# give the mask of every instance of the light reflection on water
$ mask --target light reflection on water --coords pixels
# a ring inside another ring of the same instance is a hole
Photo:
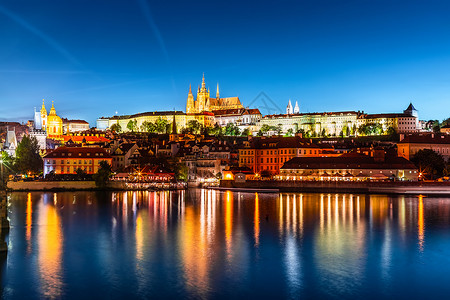
[[[72,193],[11,193],[9,251],[2,273],[2,294],[4,298],[79,298],[88,293],[90,297],[124,298],[173,297],[187,296],[192,298],[269,297],[295,298],[304,297],[361,297],[372,298],[399,295],[412,297],[435,296],[450,292],[445,283],[450,273],[446,268],[450,255],[450,199],[418,197],[319,193],[315,194],[296,193],[270,194],[222,192],[211,190],[192,190],[185,192],[159,192],[141,191],[109,193],[82,192]]]

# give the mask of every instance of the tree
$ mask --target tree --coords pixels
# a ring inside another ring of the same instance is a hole
[[[156,132],[161,133],[166,133],[168,121],[160,117],[155,121],[156,131]]]
[[[387,130],[387,132],[386,132],[392,140],[399,140],[399,135],[397,131],[394,127],[390,126]]]
[[[291,128],[290,128],[286,131],[288,132],[284,135],[287,137],[289,137],[293,136],[293,131],[295,131]]]
[[[86,175],[86,171],[80,168],[77,168],[75,171],[77,175],[77,179],[79,180],[83,180],[84,179]]]
[[[190,120],[187,124],[187,128],[188,132],[192,133],[193,134],[198,134],[200,132],[201,124],[196,120]]]
[[[116,123],[112,125],[111,124],[110,130],[116,133],[118,133],[122,132],[122,129],[120,124]]]
[[[6,188],[7,180],[10,174],[13,173],[12,167],[13,165],[13,158],[6,153],[8,152],[2,151],[0,153],[0,169],[1,167],[0,174],[0,185],[0,189],[4,189]]]
[[[183,181],[187,181],[188,177],[188,172],[189,170],[186,164],[182,162],[178,162],[174,164],[174,168],[175,178],[178,180]]]
[[[278,124],[274,129],[275,132],[276,130],[277,135],[280,135],[282,131],[282,124]]]
[[[100,166],[97,172],[93,176],[93,180],[94,178],[97,187],[105,187],[107,184],[112,173],[111,169],[111,165],[109,165],[107,161],[100,161]]]
[[[134,120],[130,120],[127,125],[127,129],[133,132],[137,131],[138,130],[137,121],[135,118]]]
[[[250,134],[251,136],[250,130],[247,128],[246,128],[242,131],[241,135],[245,137],[249,136]]]
[[[445,118],[441,124],[442,127],[450,125],[450,118],[447,118],[446,120]]]
[[[232,136],[236,136],[240,135],[240,131],[239,127],[235,125],[236,124],[230,122],[230,123],[227,124],[224,131],[225,131],[225,135]]]
[[[141,126],[141,131],[145,132],[152,133],[156,131],[156,125],[153,123],[148,121],[144,121]]]
[[[443,172],[446,168],[446,164],[444,158],[438,153],[430,149],[422,149],[417,152],[410,160],[422,171],[424,171],[425,175],[432,179],[438,178],[442,176]]]
[[[15,162],[14,166],[17,171],[23,173],[28,173],[37,174],[41,172],[43,167],[43,161],[39,153],[39,147],[38,142],[36,138],[25,135],[22,140],[18,145],[16,151],[16,155]]]

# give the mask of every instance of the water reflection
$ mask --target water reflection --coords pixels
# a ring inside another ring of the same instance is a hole
[[[50,202],[49,195],[44,195],[43,200],[39,204],[38,211],[38,261],[40,272],[39,272],[41,282],[40,284],[41,292],[44,298],[57,298],[61,296],[63,283],[62,270],[62,255],[63,233],[62,233],[60,217],[58,213],[57,200],[57,194],[53,193],[53,203]]]
[[[450,249],[448,234],[450,227],[450,200],[419,197],[320,193],[290,193],[272,194],[223,192],[211,190],[191,190],[186,192],[161,192],[137,191],[106,193],[16,193],[11,196],[11,250],[8,257],[8,265],[14,267],[3,280],[3,288],[11,295],[31,293],[36,289],[42,298],[65,297],[82,286],[101,286],[110,291],[107,295],[91,289],[93,297],[178,297],[187,295],[192,298],[234,297],[240,295],[255,297],[279,297],[300,298],[304,296],[322,297],[386,296],[405,286],[405,282],[413,280],[417,284],[410,288],[420,294],[414,287],[444,281],[447,270],[439,268],[446,259],[441,249]],[[369,288],[372,292],[363,294]]]

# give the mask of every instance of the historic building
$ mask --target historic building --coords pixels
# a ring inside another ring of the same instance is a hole
[[[35,110],[34,117],[34,130],[38,133],[45,131],[48,139],[62,140],[63,132],[63,122],[61,118],[57,115],[55,110],[53,100],[52,102],[52,106],[50,111],[48,115],[45,106],[44,100],[43,100],[41,109],[39,113]]]
[[[191,85],[189,86],[189,90],[186,107],[186,113],[189,114],[201,113],[205,111],[209,112],[217,110],[234,109],[244,108],[238,97],[220,98],[219,89],[219,83],[217,86],[216,97],[210,97],[210,90],[206,88],[204,75],[203,75],[201,87],[198,87],[196,100],[193,96]]]
[[[405,133],[416,132],[420,130],[420,126],[418,118],[418,112],[411,103],[406,110],[401,113],[369,114],[362,112],[351,111],[335,112],[309,113],[299,113],[298,101],[293,109],[290,99],[286,109],[286,114],[267,115],[261,118],[256,127],[258,130],[265,125],[269,126],[273,129],[279,129],[283,135],[290,131],[294,133],[301,131],[308,133],[312,136],[322,136],[326,135],[333,136],[345,135],[346,136],[353,135],[358,135],[358,128],[364,125],[381,125],[382,132],[386,133],[390,127],[401,133]]]
[[[67,147],[60,147],[46,154],[43,158],[44,176],[48,175],[51,171],[55,174],[76,174],[76,170],[79,169],[83,170],[87,174],[94,174],[98,171],[101,161],[105,161],[111,165],[112,161],[111,155],[107,153],[105,149],[98,147]]]
[[[131,115],[104,117],[97,119],[97,129],[101,130],[105,130],[109,128],[114,124],[120,125],[122,131],[126,132],[129,131],[128,125],[130,121],[136,121],[136,131],[147,131],[143,128],[144,122],[147,122],[155,124],[161,120],[172,126],[175,122],[177,133],[180,133],[182,128],[185,128],[190,121],[195,120],[199,122],[203,126],[209,127],[214,125],[214,114],[210,112],[204,112],[196,114],[189,114],[179,111],[157,111],[153,112],[148,112]]]
[[[62,119],[63,123],[63,130],[64,134],[79,132],[86,131],[90,129],[89,127],[89,123],[87,121],[83,120],[71,120],[64,118]]]
[[[232,123],[238,126],[247,127],[255,125],[259,122],[262,117],[261,113],[260,113],[259,109],[239,108],[234,109],[230,109],[216,110],[212,113],[214,113],[215,123],[222,127],[226,126],[228,123]]]
[[[401,140],[397,145],[398,152],[398,156],[401,156],[407,159],[411,159],[419,150],[429,149],[434,151],[441,155],[446,161],[450,161],[450,135],[440,134],[436,134],[410,134],[405,136],[401,136]]]
[[[388,180],[388,179],[417,181],[419,174],[415,165],[403,157],[399,157],[395,155],[387,155],[383,149],[375,149],[370,156],[359,153],[348,153],[335,157],[296,157],[286,162],[280,169],[280,173],[276,178],[280,180],[300,180],[329,181],[349,181],[372,180]]]
[[[270,137],[254,138],[244,143],[244,147],[239,150],[239,167],[247,167],[255,172],[268,171],[273,174],[277,174],[284,163],[295,157],[313,157],[333,155],[332,150],[329,146],[320,146],[311,142],[311,140],[302,138],[295,136],[297,137]]]

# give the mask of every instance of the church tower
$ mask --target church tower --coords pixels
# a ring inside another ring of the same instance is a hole
[[[187,101],[186,109],[186,113],[190,114],[191,113],[195,113],[195,110],[194,97],[192,93],[191,87],[191,83],[189,86],[189,91]]]
[[[296,101],[293,113],[295,114],[299,114],[300,112],[299,108],[298,101]]]
[[[290,98],[286,109],[286,114],[291,115],[289,114],[293,114],[293,109]]]
[[[40,111],[41,117],[41,126],[42,130],[46,130],[47,128],[47,113],[44,102],[44,98],[42,104],[42,106]]]
[[[200,113],[206,110],[208,110],[209,102],[209,91],[206,89],[205,80],[204,74],[203,73],[202,83],[201,87],[198,92],[197,95],[197,99],[196,99],[198,111],[196,111]]]

